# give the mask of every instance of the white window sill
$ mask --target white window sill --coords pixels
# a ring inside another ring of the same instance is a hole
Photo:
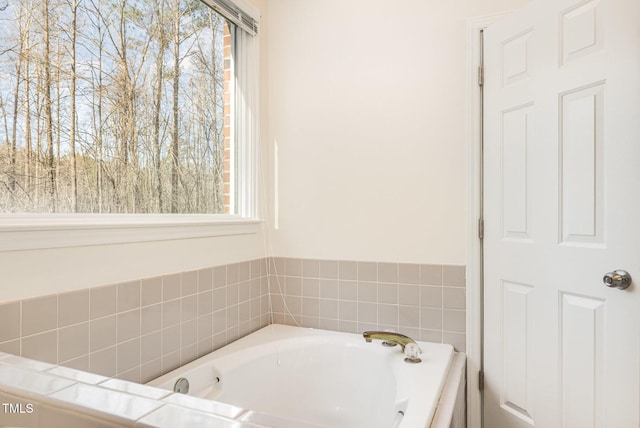
[[[237,216],[207,215],[147,215],[105,214],[99,215],[43,214],[31,215],[0,215],[0,252],[99,245],[223,236],[253,234],[258,232],[261,221]]]

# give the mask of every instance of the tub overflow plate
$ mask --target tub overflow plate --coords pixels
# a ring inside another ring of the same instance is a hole
[[[187,394],[189,390],[189,383],[188,379],[184,378],[179,378],[176,382],[174,386],[174,392],[183,394]]]

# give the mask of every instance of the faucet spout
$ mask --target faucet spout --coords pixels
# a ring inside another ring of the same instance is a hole
[[[367,331],[362,334],[366,342],[370,342],[375,339],[377,340],[381,340],[385,342],[400,345],[403,352],[406,352],[405,349],[407,345],[412,344],[411,348],[417,348],[419,352],[419,348],[417,344],[414,340],[407,336],[399,333],[380,331]]]

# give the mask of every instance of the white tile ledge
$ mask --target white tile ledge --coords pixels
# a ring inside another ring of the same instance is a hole
[[[36,418],[39,428],[55,428],[68,425],[71,420],[73,426],[81,427],[88,422],[91,426],[117,427],[156,428],[189,426],[224,428],[265,428],[265,425],[256,425],[241,419],[247,412],[243,409],[192,396],[179,397],[170,391],[126,381],[95,375],[66,367],[56,366],[0,352],[0,395],[4,400],[33,404],[35,415],[6,415],[0,412],[0,427],[11,421],[28,421],[22,417]]]
[[[0,215],[0,251],[14,251],[140,242],[251,234],[257,233],[261,226],[262,220],[222,215],[153,215],[139,214],[135,215],[117,214],[89,215],[50,214],[44,215],[7,215]]]

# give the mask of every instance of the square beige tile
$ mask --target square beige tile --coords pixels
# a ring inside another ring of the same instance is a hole
[[[357,298],[359,302],[374,302],[374,303],[378,301],[378,284],[373,282],[358,282],[358,291]]]
[[[264,259],[255,259],[257,260],[252,260],[250,263],[250,273],[251,279],[254,279],[259,278],[264,275],[262,271],[262,267],[264,263]]]
[[[443,330],[451,332],[464,333],[466,332],[466,315],[465,311],[459,310],[445,309],[443,315]]]
[[[198,324],[197,328],[198,332],[198,340],[200,341],[205,339],[208,337],[212,337],[213,333],[213,314],[208,314],[198,318]]]
[[[359,281],[368,281],[375,282],[378,280],[377,271],[377,262],[358,262],[357,265],[358,272],[357,277]]]
[[[311,259],[302,259],[302,276],[306,278],[319,278],[320,274],[320,264],[319,260]]]
[[[117,338],[117,318],[115,314],[107,317],[97,319],[90,322],[90,351],[94,352],[104,348],[110,347],[116,344]]]
[[[226,265],[215,267],[214,266],[213,275],[213,287],[214,289],[219,288],[226,287],[227,283]]]
[[[239,304],[238,307],[238,319],[240,324],[241,324],[250,320],[250,304],[249,300]]]
[[[22,336],[27,336],[57,328],[58,316],[58,304],[57,295],[49,295],[28,299],[22,300]]]
[[[156,360],[145,362],[141,365],[141,382],[146,383],[157,378],[162,375],[162,368],[161,359],[156,359]]]
[[[162,373],[165,374],[179,367],[180,365],[180,350],[176,350],[176,351],[169,354],[164,354],[161,360],[162,362]]]
[[[284,275],[289,276],[302,277],[303,272],[303,268],[302,259],[292,258],[285,258],[285,268]]]
[[[343,300],[358,301],[358,284],[356,281],[340,280],[339,283],[339,300]]]
[[[132,311],[120,313],[117,316],[117,342],[120,343],[140,336],[140,329],[141,313],[140,308]]]
[[[198,271],[189,271],[181,273],[181,296],[187,296],[195,294],[198,292]]]
[[[116,285],[109,285],[107,286],[95,287],[90,289],[90,318],[93,319],[99,318],[111,315],[116,313],[116,303],[117,289]]]
[[[193,320],[182,323],[180,327],[181,328],[180,343],[181,348],[197,343],[198,339],[198,333],[197,329],[198,323],[197,319],[193,319]]]
[[[289,276],[285,278],[285,294],[289,296],[302,296],[302,277],[289,277]]]
[[[198,292],[210,291],[213,287],[213,268],[206,268],[200,270],[197,272],[198,276]]]
[[[357,319],[359,323],[378,323],[377,310],[377,304],[373,303],[362,302],[358,304],[358,317]]]
[[[20,348],[21,342],[20,338],[0,343],[0,352],[2,352],[19,356],[20,354],[21,346]]]
[[[139,308],[140,306],[141,285],[141,281],[132,281],[117,285],[117,312],[123,312]]]
[[[302,301],[302,314],[306,317],[312,317],[316,318],[319,317],[319,298],[310,298],[304,297]]]
[[[141,365],[140,353],[140,337],[126,342],[121,343],[117,345],[117,373],[123,373]]]
[[[358,321],[358,306],[357,302],[353,301],[344,301],[340,300],[338,307],[338,315],[340,321]]]
[[[416,285],[403,284],[399,284],[398,295],[400,305],[420,306],[420,286]]]
[[[162,334],[159,330],[155,332],[147,335],[143,335],[141,338],[141,361],[144,362],[159,359],[162,355]]]
[[[237,282],[227,286],[227,306],[237,305],[236,304],[238,303],[239,289],[238,284]]]
[[[378,282],[397,283],[398,281],[398,263],[378,263]]]
[[[409,327],[417,329],[421,328],[420,327],[420,308],[416,306],[410,306],[401,305],[399,308],[399,326]]]
[[[160,330],[162,327],[162,304],[153,304],[155,305],[146,306],[141,309],[141,322],[140,333],[143,335],[156,331]]]
[[[442,308],[443,294],[443,287],[437,286],[424,286],[420,286],[420,306],[425,307]]]
[[[422,307],[420,311],[420,329],[437,330],[442,330],[442,318],[443,314],[442,309],[434,308],[426,308]]]
[[[302,278],[302,297],[319,297],[320,289],[320,280],[317,278]]]
[[[212,308],[214,312],[222,309],[226,307],[227,296],[227,288],[226,287],[222,288],[218,288],[213,290],[212,301]]]
[[[358,280],[358,263],[354,261],[342,261],[342,260],[338,262],[338,278],[342,280]]]
[[[229,264],[225,267],[227,267],[226,271],[227,279],[227,285],[234,284],[238,282],[239,272],[239,266],[238,262],[233,264]]]
[[[320,260],[319,263],[320,278],[327,279],[338,279],[338,262],[334,260]]]
[[[179,298],[181,295],[181,274],[173,274],[162,277],[162,298],[163,302],[173,300]]]
[[[420,284],[420,265],[414,264],[399,264],[398,269],[398,279],[399,283],[410,284]]]
[[[420,284],[425,285],[437,286],[441,286],[442,282],[443,274],[441,265],[434,265],[427,264],[423,265],[420,265]]]
[[[240,282],[238,285],[238,299],[239,303],[241,303],[247,301],[251,298],[251,291],[250,284],[251,286],[250,279],[246,281]]]
[[[399,317],[398,309],[398,305],[378,304],[378,314],[377,323],[387,325],[392,326],[395,331],[399,323],[398,317]]]
[[[107,348],[94,352],[89,355],[90,372],[96,374],[111,377],[115,376],[117,373],[117,350],[115,346]]]
[[[238,326],[239,320],[239,310],[238,305],[233,305],[235,306],[228,307],[226,311],[227,326],[227,330],[231,329]]]
[[[455,350],[458,352],[466,352],[466,334],[462,333],[447,332],[443,332],[442,337],[442,343],[447,343],[453,345]]]
[[[337,299],[339,295],[338,288],[338,281],[334,279],[321,279],[319,284],[320,288],[320,297],[324,298]]]
[[[466,283],[466,271],[465,266],[454,266],[445,265],[443,268],[443,286],[460,287],[465,287]]]
[[[251,265],[249,261],[239,263],[238,268],[238,282],[242,282],[247,281],[251,278]]]
[[[181,319],[181,300],[178,299],[162,303],[162,324],[164,328],[169,327],[180,323]]]
[[[398,300],[399,286],[395,284],[379,283],[377,287],[378,299],[378,303],[393,304],[397,304]]]
[[[156,277],[152,278],[141,280],[141,306],[146,306],[156,304],[162,302],[162,277]]]
[[[21,330],[21,301],[14,301],[16,302],[5,303],[0,305],[0,342],[4,342],[20,338]]]
[[[466,310],[466,289],[461,287],[443,287],[443,308],[448,309],[455,309]]]
[[[90,317],[90,290],[86,289],[58,294],[58,326],[63,327],[83,322],[89,321]]]
[[[49,363],[56,364],[58,363],[57,356],[57,349],[58,341],[57,330],[53,330],[48,332],[38,334],[30,336],[22,336],[21,349],[21,356],[27,358]]]
[[[178,325],[162,330],[162,352],[163,356],[174,352],[179,351],[180,343],[180,326]]]
[[[183,322],[192,320],[197,318],[198,312],[198,295],[191,295],[181,298],[181,321]]]
[[[213,290],[208,291],[199,293],[197,296],[197,312],[198,316],[201,316],[213,313]]]
[[[338,319],[338,301],[331,299],[319,299],[319,317],[329,319]]]
[[[88,355],[90,350],[89,348],[90,326],[89,322],[86,322],[58,329],[58,344],[57,348],[58,354],[58,361],[63,362],[87,355]]]

